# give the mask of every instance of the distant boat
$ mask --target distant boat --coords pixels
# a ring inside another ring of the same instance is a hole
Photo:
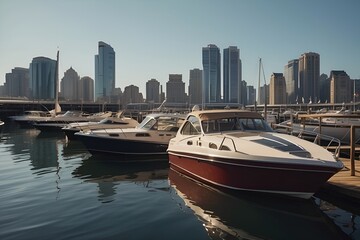
[[[96,154],[128,155],[157,156],[164,156],[167,162],[167,152],[166,152],[170,139],[175,136],[178,129],[185,117],[185,115],[165,113],[155,113],[147,115],[145,119],[135,128],[117,129],[109,129],[88,131],[75,133],[76,138],[82,142],[91,153]],[[152,161],[152,156],[147,160]]]
[[[96,121],[98,122],[107,117],[111,116],[112,112],[103,112],[91,115],[83,113],[82,111],[68,111],[63,114],[43,120],[41,119],[33,122],[33,126],[37,129],[43,131],[56,131],[60,132],[62,129],[64,127],[70,123],[81,122],[85,122]]]
[[[338,139],[344,144],[350,144],[350,129],[351,125],[356,126],[360,126],[360,115],[357,114],[355,115],[348,111],[343,108],[341,110],[334,112],[325,112],[325,110],[322,110],[316,113],[317,118],[309,118],[307,114],[299,115],[300,118],[304,118],[304,120],[295,122],[290,120],[284,121],[278,125],[285,125],[291,127],[294,131],[298,131],[304,129],[309,132],[314,132],[314,136],[319,133],[333,137]],[[360,142],[360,128],[355,128],[355,142],[358,143]],[[321,128],[319,120],[321,116]]]
[[[30,111],[25,111],[22,115],[14,116],[10,116],[9,118],[14,121],[20,125],[25,127],[27,126],[32,127],[32,125],[35,121],[46,120],[51,119],[52,115],[47,111],[29,110]]]
[[[117,112],[108,117],[107,117],[100,121],[94,122],[95,121],[85,122],[78,122],[70,123],[63,127],[62,130],[65,134],[68,140],[76,139],[75,133],[77,132],[84,131],[91,131],[99,129],[113,129],[132,128],[136,127],[139,123],[134,119],[129,117],[125,117],[122,112]]]

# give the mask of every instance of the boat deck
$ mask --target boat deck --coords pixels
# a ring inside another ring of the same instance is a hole
[[[355,175],[351,177],[351,164],[350,159],[344,158],[339,159],[343,162],[344,168],[327,181],[328,182],[322,187],[321,191],[325,191],[329,193],[337,195],[340,197],[344,197],[354,201],[360,201],[360,172],[359,168],[360,164],[360,161],[355,161],[355,165],[359,165],[355,169]]]

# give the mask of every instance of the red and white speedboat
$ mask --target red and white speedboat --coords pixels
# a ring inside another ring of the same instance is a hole
[[[241,110],[208,110],[190,112],[179,130],[175,138],[170,140],[168,150],[170,165],[172,169],[208,184],[227,189],[255,191],[277,193],[304,198],[309,198],[332,176],[344,167],[342,162],[338,160],[336,155],[316,144],[291,135],[275,133],[258,113]]]

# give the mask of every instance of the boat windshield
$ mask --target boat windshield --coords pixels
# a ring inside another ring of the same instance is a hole
[[[273,131],[272,129],[263,119],[259,118],[222,118],[218,119],[214,119],[204,120],[201,122],[204,133],[213,133],[227,131],[265,131],[270,132],[268,131]]]
[[[184,120],[183,118],[168,116],[160,116],[155,119],[155,118],[148,116],[141,122],[141,124],[137,127],[139,128],[149,130],[168,131],[172,131],[176,132]]]

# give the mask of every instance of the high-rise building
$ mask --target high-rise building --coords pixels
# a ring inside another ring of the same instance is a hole
[[[256,100],[256,88],[255,90],[254,86],[247,86],[247,100],[246,104],[250,105],[254,105]]]
[[[56,83],[56,67],[57,61],[49,58],[43,57],[35,57],[30,64],[30,81],[29,86],[31,98],[35,100],[51,100],[55,99]]]
[[[328,103],[330,102],[330,78],[325,74],[321,74],[320,77],[320,96],[319,94],[320,98],[317,102]]]
[[[231,46],[223,50],[223,57],[223,101],[226,103],[243,103],[241,96],[242,96],[242,86],[241,79],[242,81],[241,64],[239,49],[235,46]]]
[[[147,81],[146,86],[146,101],[148,102],[159,103],[160,101],[160,83],[155,79],[151,79]]]
[[[124,91],[122,96],[122,100],[121,102],[124,107],[128,104],[131,103],[141,103],[143,102],[143,98],[141,93],[139,91],[139,87],[134,85],[129,85],[124,88]]]
[[[185,83],[182,80],[182,74],[169,74],[169,80],[166,84],[166,101],[169,103],[185,103],[186,101],[185,87]]]
[[[284,76],[286,84],[287,103],[294,104],[295,104],[298,99],[299,96],[298,91],[298,86],[299,66],[299,62],[298,58],[293,60],[287,62],[289,63],[284,67]]]
[[[268,102],[269,104],[269,84],[264,84],[262,87],[261,85],[259,89],[258,104],[265,104],[265,99],[267,104]]]
[[[300,56],[299,61],[299,98],[301,97],[306,103],[310,102],[317,102],[319,99],[319,93],[320,71],[320,56],[318,53],[308,52],[310,53],[305,53]]]
[[[198,104],[198,105],[202,104],[202,75],[203,71],[197,68],[193,69],[191,69],[189,73],[189,85],[188,89],[189,97],[189,104],[192,105]]]
[[[240,95],[239,106],[242,105],[247,105],[247,82],[245,80],[241,80],[243,81],[240,81],[241,86],[240,87]]]
[[[101,41],[98,44],[98,53],[95,57],[95,93],[94,93],[96,101],[108,101],[110,100],[115,88],[115,52],[111,46]]]
[[[79,93],[78,95],[80,100],[84,102],[93,102],[94,100],[94,80],[91,78],[87,76],[83,77],[79,80],[79,88],[78,86]]]
[[[64,76],[61,81],[60,84],[61,95],[64,100],[68,100],[72,101],[75,100],[79,100],[78,89],[79,82],[80,78],[77,72],[71,67],[64,73]]]
[[[27,68],[15,67],[16,68],[12,69],[11,73],[7,73],[5,76],[5,85],[4,83],[5,91],[5,95],[11,97],[29,97],[29,69]]]
[[[202,50],[203,77],[203,99],[202,104],[210,103],[217,103],[221,102],[221,65],[220,51],[217,46],[213,44],[209,44],[207,47],[203,47]]]
[[[352,89],[352,87],[350,78],[345,71],[336,71],[332,70],[330,74],[330,103],[347,103],[351,101],[353,96],[351,95]]]
[[[271,76],[269,90],[269,104],[285,104],[286,102],[286,88],[285,79],[283,75],[283,73],[273,73]]]

